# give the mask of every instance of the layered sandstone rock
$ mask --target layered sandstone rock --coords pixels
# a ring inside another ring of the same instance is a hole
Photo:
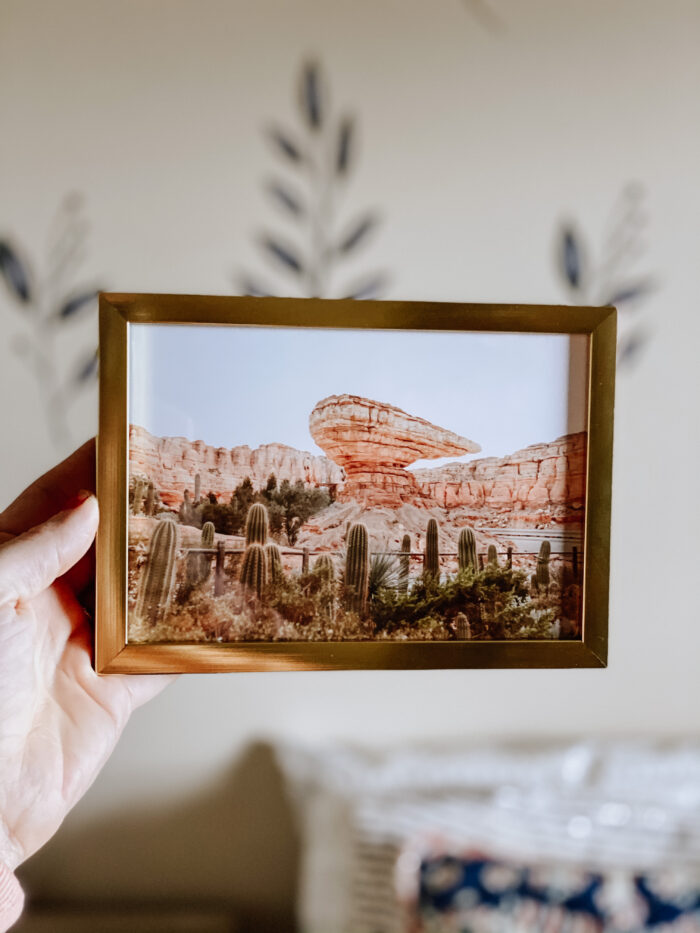
[[[586,432],[564,436],[550,443],[533,445],[503,458],[486,458],[465,463],[456,463],[433,469],[415,469],[414,475],[422,492],[444,508],[463,506],[515,512],[565,507],[572,510],[580,510],[584,507],[586,470]]]
[[[179,507],[186,489],[193,493],[196,473],[200,475],[202,495],[212,492],[225,501],[245,477],[249,477],[255,487],[264,486],[270,474],[274,473],[279,480],[288,479],[291,483],[299,480],[314,486],[334,486],[343,480],[342,470],[328,459],[281,444],[267,444],[254,449],[247,446],[239,446],[232,448],[216,448],[201,441],[190,441],[182,437],[155,437],[139,426],[131,425],[129,433],[130,473],[144,475],[154,482],[166,506]]]
[[[455,456],[480,451],[479,444],[388,404],[352,395],[345,394],[331,396],[317,403],[310,416],[309,429],[314,441],[345,473],[345,482],[338,496],[343,501],[355,500],[367,507],[376,506],[399,507],[402,503],[418,501],[425,498],[413,474],[405,469],[417,460]]]

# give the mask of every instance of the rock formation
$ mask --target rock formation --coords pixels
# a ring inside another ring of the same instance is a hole
[[[193,493],[196,473],[200,475],[202,495],[213,492],[223,501],[227,502],[236,487],[247,476],[256,488],[265,485],[270,474],[274,472],[279,481],[286,478],[291,482],[299,480],[314,486],[335,486],[343,481],[343,471],[328,459],[281,444],[269,444],[253,449],[245,445],[232,448],[216,448],[201,441],[190,441],[183,437],[155,437],[142,427],[131,425],[129,431],[129,456],[131,473],[145,476],[155,484],[164,503],[171,507],[179,507],[186,489]]]
[[[477,509],[484,508],[497,512],[517,512],[556,509],[580,510],[584,507],[586,472],[586,432],[564,436],[550,443],[533,445],[503,458],[486,458],[464,463],[449,464],[435,469],[419,469],[413,473],[422,492],[443,508],[467,506]]]
[[[427,496],[419,487],[414,474],[406,469],[417,460],[459,455],[480,451],[479,444],[390,405],[356,396],[344,394],[329,397],[317,403],[310,416],[309,423],[310,432],[315,442],[345,473],[345,482],[337,494],[341,501],[355,500],[367,507],[378,506],[399,507],[402,503],[419,501]]]

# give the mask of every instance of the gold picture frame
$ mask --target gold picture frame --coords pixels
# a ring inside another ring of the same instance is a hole
[[[357,669],[536,668],[605,667],[607,663],[608,602],[616,324],[615,308],[526,305],[337,300],[105,293],[100,296],[100,388],[97,487],[101,516],[97,542],[97,583],[95,664],[97,672],[201,672]],[[127,599],[128,445],[129,327],[140,323],[408,331],[428,331],[588,335],[586,505],[583,539],[582,632],[580,640],[369,641],[193,643],[129,643],[127,636]]]

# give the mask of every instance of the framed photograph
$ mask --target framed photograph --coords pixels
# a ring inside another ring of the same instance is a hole
[[[178,672],[493,667],[597,667],[606,666],[616,313],[611,307],[533,306],[130,294],[102,294],[100,306],[100,425],[98,443],[98,493],[101,515],[97,552],[96,669],[101,672]]]

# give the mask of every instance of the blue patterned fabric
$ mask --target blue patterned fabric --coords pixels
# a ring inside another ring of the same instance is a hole
[[[612,933],[651,931],[659,933],[700,933],[700,884],[696,878],[691,882],[683,872],[670,870],[648,875],[626,875],[620,872],[595,873],[566,866],[521,865],[475,854],[466,856],[443,855],[424,859],[420,871],[417,930],[433,933],[527,933],[545,930],[549,933],[580,933],[584,931]]]

